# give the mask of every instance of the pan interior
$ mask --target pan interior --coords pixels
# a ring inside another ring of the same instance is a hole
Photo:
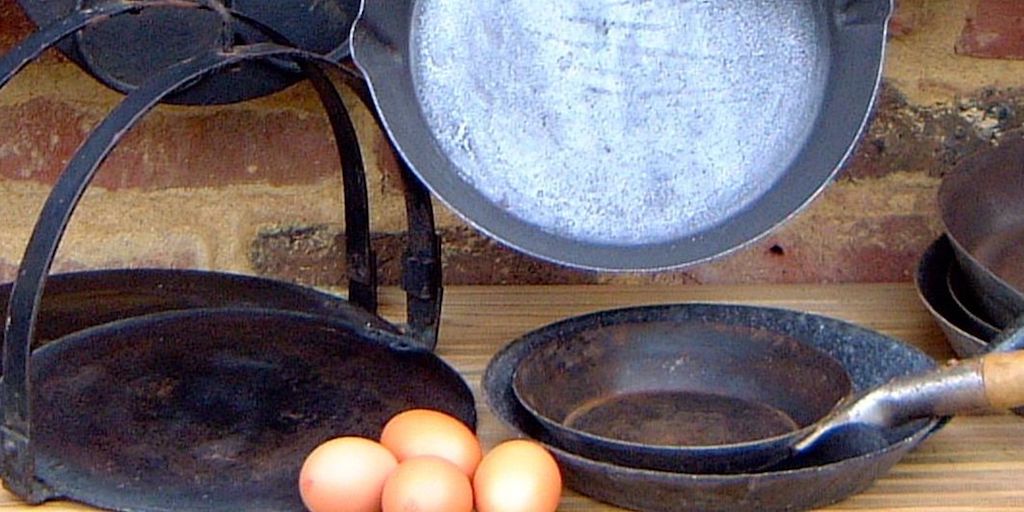
[[[611,439],[617,439],[626,442],[668,446],[708,446],[734,444],[770,438],[797,430],[799,426],[786,412],[766,404],[724,395],[684,391],[658,391],[629,393],[605,397],[583,405],[569,414],[564,422],[567,427]]]
[[[515,371],[514,390],[524,405],[548,424],[564,426],[567,434],[582,433],[618,443],[636,443],[648,446],[681,447],[702,447],[743,443],[791,433],[820,419],[851,391],[850,379],[840,363],[819,350],[782,332],[701,320],[684,323],[657,321],[635,324],[610,325],[562,335],[523,359]]]
[[[651,0],[537,2],[522,0],[421,0],[416,7],[411,53],[416,92],[434,139],[455,165],[459,177],[509,214],[550,234],[588,243],[616,246],[654,244],[696,234],[725,222],[754,203],[785,173],[808,137],[824,96],[829,50],[821,3],[808,0],[723,2]]]
[[[981,151],[962,162],[955,171],[945,177],[939,191],[939,203],[943,222],[951,240],[965,250],[987,271],[993,273],[1007,285],[1015,289],[1017,296],[1024,292],[1024,266],[1019,263],[1024,256],[1024,171],[1024,134],[1016,132],[1006,136],[999,146]]]
[[[1024,222],[1004,228],[998,232],[986,233],[976,239],[971,249],[972,254],[989,269],[1004,280],[1015,289],[1024,293],[1024,267],[1021,263],[1024,259]]]

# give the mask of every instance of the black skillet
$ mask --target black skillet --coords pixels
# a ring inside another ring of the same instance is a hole
[[[845,369],[832,355],[802,340],[803,334],[758,322],[738,323],[709,306],[691,305],[690,310],[663,316],[649,309],[603,314],[600,323],[579,322],[571,327],[560,325],[552,329],[558,334],[521,361],[515,371],[514,391],[521,404],[559,440],[559,446],[580,455],[631,467],[708,474],[756,471],[803,452],[838,432],[887,428],[917,419],[1024,405],[1024,394],[1015,383],[1023,378],[1024,352],[997,353],[960,361],[937,370],[892,381],[866,392],[852,393]],[[1024,340],[1024,333],[1010,328],[992,343],[999,346],[1015,346]]]
[[[69,216],[101,162],[131,126],[169,93],[235,64],[271,58],[292,60],[303,65],[326,108],[347,169],[360,166],[354,132],[337,93],[320,68],[333,66],[322,58],[300,50],[269,44],[218,49],[170,68],[130,94],[92,133],[55,185],[30,240],[10,299],[4,351],[3,404],[3,479],[6,486],[31,503],[62,497],[116,510],[303,510],[295,481],[304,454],[328,437],[346,434],[374,437],[390,415],[410,407],[428,407],[446,411],[474,427],[476,418],[472,394],[459,374],[433,354],[440,297],[436,240],[426,192],[407,182],[407,211],[413,231],[406,264],[411,326],[404,336],[370,326],[359,316],[328,316],[252,307],[184,310],[140,316],[78,331],[32,351],[43,285]],[[4,64],[5,78],[60,37],[92,19],[90,11],[27,39]]]
[[[627,332],[633,327],[643,334],[651,324],[684,331],[693,326],[704,327],[712,325],[764,331],[801,342],[835,359],[848,374],[854,394],[871,389],[899,376],[922,372],[934,368],[934,361],[915,348],[869,330],[821,316],[775,309],[744,306],[688,304],[632,308],[596,313],[559,322],[530,333],[509,344],[495,355],[484,372],[483,387],[490,407],[502,421],[520,433],[544,443],[560,462],[567,484],[578,492],[622,507],[645,511],[704,510],[792,510],[825,506],[864,489],[944,422],[937,418],[917,420],[900,427],[866,431],[854,429],[825,441],[812,451],[756,473],[724,475],[686,473],[635,468],[581,455],[568,449],[517,400],[513,389],[514,371],[524,359],[551,344],[618,326]]]
[[[571,452],[626,466],[671,471],[717,474],[736,473],[768,466],[783,458],[794,434],[810,430],[817,420],[827,415],[853,389],[844,367],[826,353],[784,331],[723,320],[717,307],[694,305],[684,309],[664,310],[639,309],[610,312],[533,333],[549,340],[518,363],[513,384],[517,399]]]

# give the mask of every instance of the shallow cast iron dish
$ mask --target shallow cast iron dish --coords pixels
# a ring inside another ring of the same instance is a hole
[[[341,155],[346,194],[346,224],[354,246],[368,250],[368,227],[352,220],[368,221],[365,209],[347,210],[354,201],[365,206],[365,178],[353,127],[339,95],[324,73],[335,64],[308,52],[268,43],[214,50],[160,72],[131,94],[91,133],[57,181],[40,214],[14,283],[6,316],[2,394],[3,479],[6,486],[31,504],[62,497],[108,509],[139,511],[303,511],[295,481],[303,459],[320,442],[338,435],[376,436],[389,417],[410,407],[424,407],[445,411],[475,428],[476,416],[473,395],[461,375],[433,353],[440,302],[439,249],[427,193],[412,180],[406,183],[407,215],[410,219],[409,256],[405,259],[410,323],[402,333],[376,327],[361,314],[322,315],[249,306],[183,310],[147,314],[77,331],[32,350],[43,298],[43,286],[70,216],[101,163],[133,125],[171,93],[238,64],[269,59],[291,60],[304,68],[327,111]],[[88,16],[81,16],[34,34],[0,60],[0,85],[63,34],[71,34]],[[367,275],[350,274],[350,298],[362,296],[356,305],[375,306],[375,276],[363,267]],[[350,267],[369,261],[365,252],[348,253]]]
[[[559,440],[559,446],[574,453],[625,466],[681,472],[724,474],[763,468],[784,459],[793,436],[808,435],[817,420],[827,415],[852,389],[844,367],[826,353],[787,334],[755,326],[735,325],[700,316],[685,321],[682,315],[642,322],[627,312],[602,316],[600,328],[583,322],[558,330],[560,337],[541,346],[518,364],[513,385],[518,400]]]
[[[1024,404],[1017,382],[1024,377],[1024,352],[996,353],[952,364],[931,372],[895,379],[866,393],[851,394],[842,366],[783,332],[722,323],[706,316],[686,322],[678,317],[666,322],[616,323],[580,332],[562,329],[563,338],[539,349],[518,365],[514,385],[517,398],[559,441],[560,446],[581,455],[632,467],[715,474],[756,471],[781,460],[797,456],[836,435],[860,432],[866,435],[916,419],[972,412],[990,407],[1007,408]],[[1024,331],[1007,330],[999,340],[1024,338]]]
[[[929,246],[923,254],[917,269],[915,280],[919,297],[945,335],[955,353],[960,357],[972,357],[988,351],[991,338],[986,337],[984,333],[976,330],[976,326],[950,295],[946,274],[955,263],[954,250],[947,237],[943,235]]]
[[[998,147],[985,150],[967,159],[944,178],[938,196],[942,220],[960,266],[970,285],[966,287],[970,303],[979,306],[979,312],[992,319],[997,329],[1005,329],[1024,313],[1024,243],[1024,132],[1017,131],[1003,136]]]
[[[525,253],[574,267],[616,270],[657,269],[701,262],[751,242],[794,214],[827,185],[860,134],[872,106],[881,67],[891,0],[761,0],[737,2],[703,2],[476,0],[364,0],[352,34],[352,58],[366,78],[387,131],[413,170],[435,194],[480,230]]]
[[[568,485],[583,494],[626,508],[650,511],[693,509],[724,511],[739,510],[787,510],[813,508],[833,503],[862,490],[943,423],[941,419],[933,418],[914,421],[900,427],[838,435],[805,454],[756,473],[721,475],[688,473],[632,468],[581,455],[565,448],[516,398],[513,388],[515,368],[527,357],[546,346],[577,335],[615,325],[680,324],[711,323],[783,333],[832,357],[845,369],[855,394],[867,391],[900,376],[924,372],[935,367],[934,362],[917,349],[877,333],[844,322],[815,315],[775,309],[745,306],[685,304],[634,308],[596,313],[563,321],[524,335],[495,354],[484,373],[483,386],[489,406],[502,421],[521,433],[545,444],[560,462]]]

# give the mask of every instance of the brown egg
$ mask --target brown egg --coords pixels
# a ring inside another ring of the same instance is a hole
[[[480,463],[473,479],[473,483],[477,512],[555,512],[558,507],[562,490],[562,483],[560,471],[555,460],[545,448],[538,443],[522,440],[513,440],[498,445],[487,454]]]
[[[422,456],[408,459],[402,462],[386,481],[382,496],[382,512],[473,512],[473,490],[469,478],[456,465],[445,459],[434,456]]]
[[[380,444],[372,440],[356,437],[343,437],[330,440],[320,445],[307,456],[300,473],[299,488],[302,501],[311,512],[381,512],[380,503],[383,486],[388,476],[394,471],[398,464],[393,454]]]
[[[450,461],[460,468],[468,476],[472,476],[482,456],[482,452],[479,440],[467,426],[457,419],[441,412],[424,409],[413,409],[394,416],[385,426],[381,435],[381,443],[395,454],[399,462],[415,457],[430,455],[440,457]]]

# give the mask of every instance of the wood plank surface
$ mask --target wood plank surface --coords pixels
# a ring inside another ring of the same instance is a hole
[[[855,285],[719,286],[659,287],[643,286],[603,286],[459,287],[446,289],[443,321],[438,353],[464,374],[477,396],[480,419],[479,432],[486,449],[514,435],[489,413],[480,394],[479,380],[491,355],[507,342],[537,327],[575,315],[616,307],[692,301],[755,304],[803,310],[844,319],[917,345],[939,361],[952,357],[947,343],[919,301],[911,284],[859,284]],[[995,414],[978,417],[959,417],[923,444],[865,492],[833,506],[827,510],[976,511],[1024,510],[1024,419],[1010,414]],[[567,490],[559,510],[565,512],[612,512],[620,509],[596,502]],[[81,511],[89,508],[67,503],[53,503],[38,507],[25,506],[9,493],[0,492],[0,510]],[[401,322],[402,296],[397,290],[384,290],[381,312],[387,317]]]

